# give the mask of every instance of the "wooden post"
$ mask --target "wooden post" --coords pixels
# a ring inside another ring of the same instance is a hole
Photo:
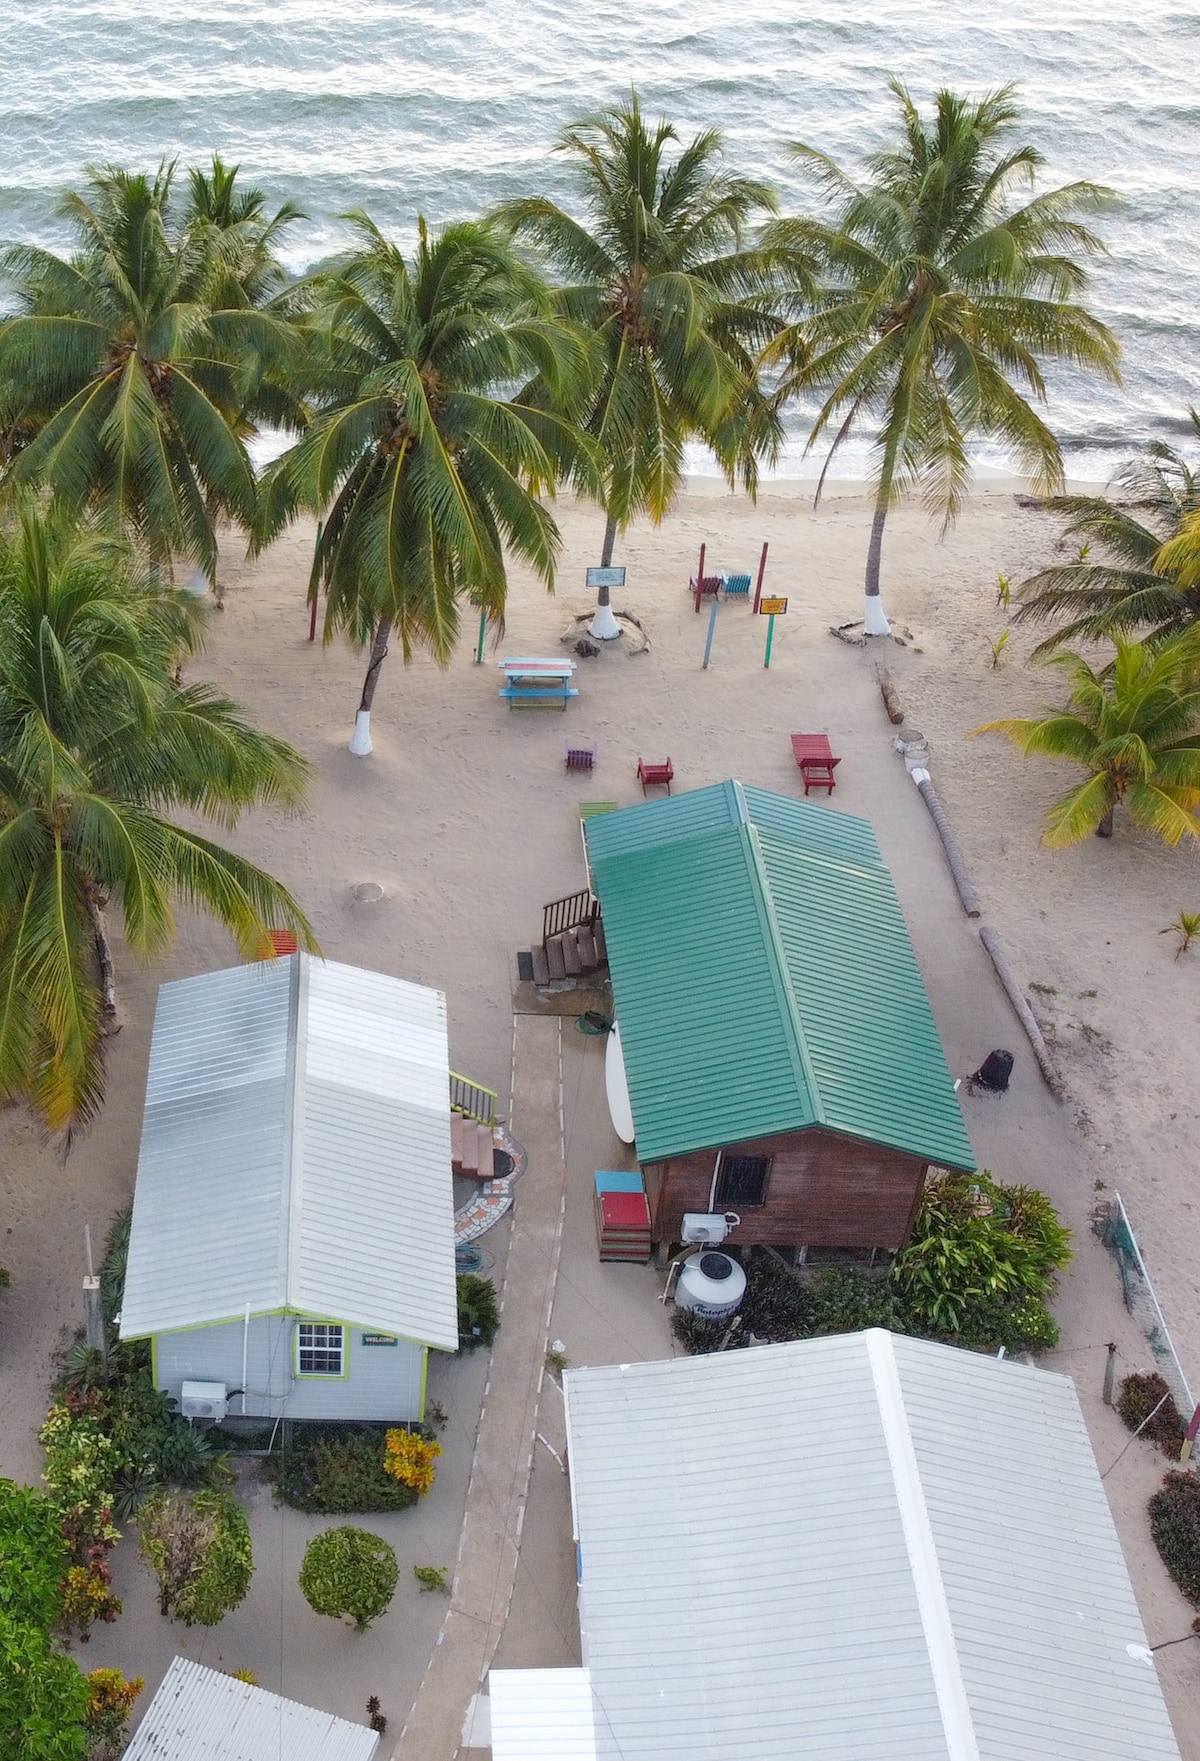
[[[775,623],[775,615],[771,614],[768,618],[768,626],[764,662],[764,668],[769,668]]]
[[[86,1343],[100,1357],[103,1377],[107,1377],[107,1357],[105,1329],[100,1281],[94,1274],[92,1255],[90,1225],[85,1225],[85,1247],[87,1267],[87,1275],[83,1281],[83,1291]]]
[[[1112,1406],[1114,1398],[1115,1366],[1117,1347],[1115,1343],[1109,1342],[1107,1346],[1107,1357],[1105,1366],[1102,1395],[1103,1403],[1108,1406]]]
[[[712,606],[703,663],[703,668],[707,670],[709,666],[718,610],[718,602],[714,595]]]
[[[761,554],[753,605],[753,611],[756,616],[760,608],[768,548],[768,543],[764,541]]]
[[[701,543],[698,570],[696,578],[695,603],[695,611],[698,616],[700,611],[703,588],[704,565],[706,550],[706,545]]]

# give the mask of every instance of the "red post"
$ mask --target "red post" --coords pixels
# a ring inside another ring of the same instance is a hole
[[[756,616],[759,612],[769,543],[764,542],[762,549],[753,606],[753,612]]]
[[[698,570],[696,579],[695,600],[695,611],[697,615],[700,611],[703,588],[704,562],[705,561],[706,545],[702,543],[700,551]]]

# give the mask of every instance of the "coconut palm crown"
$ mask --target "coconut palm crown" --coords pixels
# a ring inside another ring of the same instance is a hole
[[[1183,532],[1189,517],[1200,515],[1200,473],[1180,452],[1157,440],[1146,445],[1143,457],[1119,468],[1112,482],[1120,498],[1072,496],[1049,499],[1047,508],[1070,516],[1063,533],[1064,542],[1079,545],[1076,558],[1042,569],[1021,584],[1014,622],[1044,624],[1065,619],[1032,653],[1039,658],[1070,642],[1139,634],[1152,643],[1179,632],[1200,618],[1200,577],[1187,586],[1162,563],[1178,553],[1166,547]],[[1200,434],[1200,416],[1193,410],[1190,420]]]
[[[599,344],[599,377],[586,424],[599,449],[607,523],[600,562],[610,563],[616,535],[640,512],[660,522],[679,489],[688,440],[708,444],[729,481],[755,488],[760,457],[775,458],[783,435],[774,405],[760,388],[755,362],[778,325],[771,306],[770,259],[749,240],[752,224],[777,206],[771,187],[724,171],[720,133],[707,129],[683,145],[670,121],[647,124],[635,94],[628,104],[604,110],[566,129],[556,149],[570,160],[579,198],[577,216],[545,197],[520,198],[500,206],[493,219],[533,245],[561,284],[554,293],[558,310],[593,333]]]
[[[770,243],[799,257],[800,316],[780,334],[771,356],[787,364],[783,391],[820,399],[808,444],[833,436],[825,469],[843,441],[864,427],[874,438],[875,506],[866,564],[866,627],[871,634],[887,634],[879,589],[883,533],[888,510],[906,493],[919,489],[929,510],[949,523],[959,511],[972,477],[969,443],[974,436],[999,441],[1046,494],[1061,487],[1062,460],[1058,441],[1034,406],[1046,402],[1045,362],[1063,362],[1117,378],[1118,345],[1110,331],[1079,302],[1089,280],[1082,260],[1101,255],[1104,245],[1080,218],[1112,202],[1112,192],[1083,181],[1028,196],[1043,160],[1035,146],[1013,141],[1019,110],[1010,86],[973,101],[946,89],[938,92],[928,123],[902,84],[892,82],[901,124],[897,145],[868,159],[866,181],[858,183],[821,151],[799,142],[790,151],[834,210],[832,219],[790,218],[770,228]],[[816,300],[810,299],[808,266],[815,256],[823,265]]]
[[[265,473],[256,544],[264,545],[302,508],[322,517],[310,579],[310,603],[326,590],[325,639],[342,632],[371,652],[350,750],[370,752],[369,721],[378,675],[394,633],[399,636],[406,661],[418,646],[446,665],[456,643],[464,600],[496,619],[503,616],[507,590],[506,555],[516,556],[552,587],[560,534],[539,493],[566,479],[595,488],[590,447],[567,413],[588,394],[591,370],[586,340],[550,313],[545,284],[501,236],[474,222],[453,225],[431,238],[422,220],[411,260],[361,213],[354,214],[359,250],[310,286],[308,386],[315,413],[309,431]],[[519,388],[535,379],[553,391],[554,411],[521,397]]]
[[[165,589],[124,542],[92,522],[71,528],[24,507],[14,530],[0,532],[0,1099],[27,1099],[51,1129],[69,1128],[93,1116],[103,1093],[103,1029],[113,1006],[113,961],[103,912],[110,903],[120,914],[126,946],[145,958],[161,953],[173,938],[173,900],[206,912],[231,931],[246,956],[268,954],[270,927],[291,929],[305,948],[316,947],[299,905],[278,881],[170,816],[178,809],[228,827],[254,804],[299,805],[310,772],[293,747],[248,725],[238,707],[206,685],[176,685],[177,668],[200,646],[203,619],[194,597]]]
[[[1133,822],[1174,846],[1185,837],[1200,840],[1200,628],[1194,627],[1155,645],[1114,638],[1115,658],[1098,671],[1076,652],[1053,654],[1047,663],[1064,671],[1072,690],[1066,708],[1039,717],[999,719],[973,731],[1005,733],[1023,753],[1072,760],[1087,771],[1086,780],[1060,798],[1047,813],[1044,842],[1055,848],[1077,843],[1091,833],[1110,838],[1116,806],[1123,805]]]
[[[75,250],[68,259],[33,245],[11,248],[0,263],[15,291],[19,311],[0,326],[0,405],[12,450],[4,476],[9,489],[44,486],[67,517],[98,507],[120,522],[161,565],[173,554],[199,564],[212,579],[217,555],[214,518],[219,512],[249,527],[255,508],[255,482],[244,440],[247,404],[267,365],[285,358],[294,340],[284,320],[253,308],[254,277],[270,276],[261,260],[248,261],[250,220],[224,226],[201,214],[202,192],[194,185],[190,207],[173,204],[174,166],[164,164],[153,179],[111,167],[92,171],[82,192],[68,191],[60,207],[75,233]]]

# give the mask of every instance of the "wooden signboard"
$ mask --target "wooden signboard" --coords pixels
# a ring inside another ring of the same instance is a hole
[[[786,615],[789,600],[785,597],[763,597],[760,602],[759,609],[760,615],[773,616]]]

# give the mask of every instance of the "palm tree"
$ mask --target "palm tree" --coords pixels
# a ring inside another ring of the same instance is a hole
[[[969,440],[978,435],[1001,441],[1047,494],[1061,485],[1062,463],[1058,442],[1030,403],[1047,399],[1042,363],[1060,360],[1117,378],[1118,343],[1107,328],[1078,303],[1088,279],[1079,258],[1097,256],[1104,246],[1078,217],[1110,202],[1111,192],[1080,181],[1017,201],[1018,186],[1032,184],[1043,157],[1033,146],[1008,144],[1019,112],[1010,86],[974,102],[943,89],[928,127],[902,84],[891,83],[901,112],[901,141],[868,161],[869,180],[860,186],[825,155],[801,143],[790,149],[837,208],[832,222],[803,219],[779,222],[768,234],[774,248],[799,253],[801,302],[809,302],[807,265],[815,254],[825,265],[814,305],[781,333],[770,355],[788,364],[782,390],[822,397],[808,444],[836,428],[825,469],[843,441],[866,419],[873,424],[877,475],[865,581],[865,626],[870,635],[889,633],[879,594],[882,545],[887,512],[906,492],[919,487],[927,507],[949,524],[960,509],[971,479]]]
[[[538,376],[563,406],[577,400],[590,372],[585,342],[550,316],[544,285],[503,239],[476,223],[453,224],[431,240],[422,221],[412,262],[361,213],[354,214],[361,249],[312,288],[311,391],[317,413],[307,434],[265,473],[256,545],[266,544],[301,507],[322,517],[309,586],[310,604],[326,590],[325,640],[340,631],[371,650],[350,749],[361,756],[371,752],[370,714],[380,670],[394,632],[399,634],[406,662],[419,645],[445,665],[454,647],[464,598],[495,619],[503,616],[506,594],[505,551],[523,559],[551,587],[559,538],[556,524],[536,494],[566,477],[593,486],[588,445],[568,418],[520,399],[516,388]]]
[[[1115,808],[1123,803],[1134,823],[1152,831],[1172,847],[1184,837],[1200,838],[1200,628],[1194,627],[1153,646],[1114,637],[1115,659],[1098,672],[1079,654],[1068,652],[1052,656],[1047,664],[1062,668],[1073,687],[1066,708],[1041,717],[999,719],[973,731],[1006,733],[1022,752],[1072,760],[1087,769],[1087,779],[1060,799],[1048,812],[1044,841],[1053,848],[1078,843],[1090,833],[1111,838]]]
[[[217,555],[213,516],[219,511],[248,527],[255,511],[256,487],[241,428],[265,367],[286,357],[293,337],[284,319],[251,308],[256,276],[271,279],[262,262],[245,263],[253,223],[200,223],[200,191],[193,186],[191,211],[178,218],[172,208],[173,166],[164,165],[153,180],[110,167],[91,173],[83,193],[67,192],[61,207],[76,233],[76,250],[68,260],[34,246],[14,247],[0,261],[15,283],[20,312],[0,326],[0,382],[6,427],[18,438],[5,475],[10,489],[44,485],[67,517],[100,507],[123,523],[157,564],[167,565],[172,552],[191,560],[214,579]]]
[[[103,913],[109,901],[120,911],[126,944],[144,958],[162,952],[173,936],[172,899],[206,911],[231,931],[247,956],[269,953],[268,927],[287,927],[310,949],[313,935],[295,899],[269,875],[168,816],[178,808],[230,827],[247,807],[262,803],[294,808],[302,799],[310,770],[291,746],[248,725],[237,706],[205,685],[178,686],[173,675],[201,643],[202,617],[194,598],[165,589],[123,541],[92,521],[70,528],[25,506],[14,529],[0,533],[0,1098],[26,1098],[53,1130],[88,1120],[101,1102],[103,1029],[114,1002],[112,958]]]
[[[534,245],[564,283],[555,293],[557,309],[598,338],[601,371],[586,426],[600,450],[606,522],[600,565],[610,565],[616,537],[641,511],[660,522],[681,485],[685,442],[694,438],[709,445],[731,485],[739,479],[753,492],[759,456],[776,457],[782,436],[775,405],[760,390],[755,360],[779,325],[768,300],[770,260],[746,243],[751,222],[777,205],[770,186],[723,172],[721,136],[709,129],[679,148],[677,131],[666,119],[649,128],[634,94],[628,106],[609,108],[566,129],[557,146],[576,168],[582,220],[542,197],[521,198],[500,206],[493,219]],[[621,634],[602,587],[592,633],[606,639]]]
[[[1182,630],[1200,617],[1200,580],[1186,587],[1162,567],[1159,558],[1165,544],[1180,533],[1189,515],[1200,514],[1200,475],[1179,452],[1158,441],[1149,443],[1142,458],[1120,467],[1113,480],[1123,497],[1119,504],[1104,497],[1058,497],[1046,503],[1050,510],[1071,515],[1062,538],[1078,545],[1078,557],[1042,570],[1021,584],[1014,621],[1042,624],[1064,617],[1068,620],[1032,651],[1039,659],[1068,642],[1119,635],[1126,637],[1147,625],[1145,639],[1154,642]],[[1200,416],[1191,411],[1192,423],[1200,434]]]

